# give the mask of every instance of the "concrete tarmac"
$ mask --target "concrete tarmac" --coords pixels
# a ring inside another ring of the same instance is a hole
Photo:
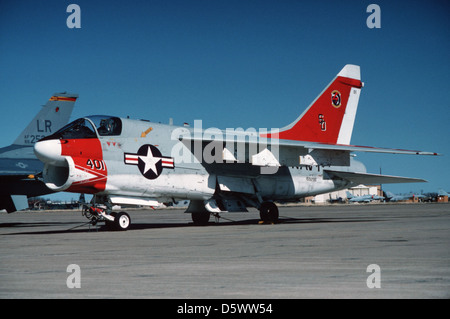
[[[79,211],[0,213],[0,298],[265,298],[450,298],[450,204],[356,204],[345,205],[280,207],[280,223],[275,225],[259,224],[259,214],[255,209],[248,213],[227,213],[222,216],[234,221],[221,220],[216,224],[213,217],[208,226],[194,226],[189,215],[178,209],[150,210],[128,210],[133,223],[126,232],[108,232],[102,227],[97,229],[80,224],[86,221]],[[79,282],[81,288],[68,288],[68,281],[70,287]],[[67,267],[74,264],[79,267],[79,271]]]

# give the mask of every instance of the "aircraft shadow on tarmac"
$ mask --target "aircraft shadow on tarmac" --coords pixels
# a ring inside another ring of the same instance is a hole
[[[89,223],[63,222],[37,222],[35,223],[6,223],[0,224],[0,228],[11,227],[25,228],[40,227],[58,227],[59,229],[8,233],[2,235],[43,235],[69,233],[80,233],[99,232],[112,231],[103,224],[93,225],[89,225]],[[243,225],[268,225],[263,223],[258,219],[252,219],[236,221],[228,219],[225,221],[221,221],[217,222],[211,221],[204,225],[197,225],[192,222],[172,223],[132,223],[126,232],[138,230],[152,229],[171,228],[198,227],[221,227]],[[278,224],[306,224],[329,223],[352,223],[369,222],[382,221],[379,219],[370,219],[357,217],[353,218],[302,218],[280,217]],[[61,229],[64,226],[72,226],[66,229]]]

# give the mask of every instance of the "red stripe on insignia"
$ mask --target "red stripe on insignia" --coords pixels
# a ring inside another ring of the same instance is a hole
[[[174,166],[174,164],[173,159],[162,159],[162,163],[163,167],[173,168]]]

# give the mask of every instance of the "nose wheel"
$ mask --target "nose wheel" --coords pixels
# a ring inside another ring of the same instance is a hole
[[[125,212],[121,212],[117,213],[112,211],[109,215],[106,209],[94,206],[90,206],[84,208],[82,215],[89,219],[92,225],[96,225],[100,221],[104,221],[106,226],[110,230],[116,230],[123,231],[128,229],[131,224],[131,219],[129,215]]]
[[[128,229],[131,223],[131,219],[129,215],[125,212],[122,212],[118,213],[111,213],[112,216],[113,214],[114,220],[110,226],[113,226],[114,229],[117,230],[123,231]]]

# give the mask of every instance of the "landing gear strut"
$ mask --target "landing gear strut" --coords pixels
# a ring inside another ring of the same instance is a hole
[[[259,208],[260,212],[260,217],[263,222],[268,223],[277,223],[279,218],[279,213],[278,208],[275,203],[271,202],[263,202]]]

